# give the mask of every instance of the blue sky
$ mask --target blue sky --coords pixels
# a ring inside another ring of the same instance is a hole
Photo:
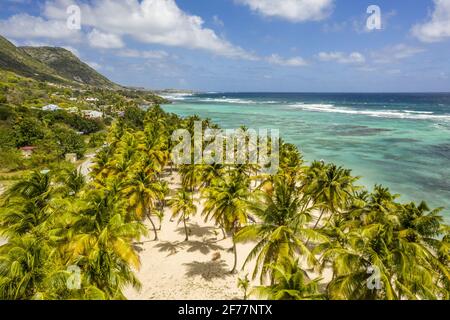
[[[247,0],[92,0],[88,1],[60,0],[37,1],[27,0],[2,0],[0,6],[0,34],[19,45],[46,45],[66,47],[103,74],[120,84],[158,89],[167,88],[185,88],[206,91],[368,92],[403,91],[450,91],[450,0]],[[370,15],[366,9],[371,5],[377,5],[381,10],[381,30],[367,30],[366,22]],[[67,8],[74,5],[80,9],[80,29],[67,28],[67,20],[74,11],[67,12]]]

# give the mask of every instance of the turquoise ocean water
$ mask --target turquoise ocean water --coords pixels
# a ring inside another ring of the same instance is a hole
[[[375,183],[390,187],[393,192],[401,194],[401,202],[426,200],[433,207],[446,207],[444,215],[450,223],[450,94],[310,94],[266,93],[211,93],[205,94],[167,96],[174,104],[162,106],[165,110],[183,116],[196,114],[205,118],[209,118],[224,128],[237,128],[244,124],[250,128],[278,128],[284,140],[298,146],[307,161],[323,159],[352,169],[355,175],[361,176],[360,184],[371,189]]]

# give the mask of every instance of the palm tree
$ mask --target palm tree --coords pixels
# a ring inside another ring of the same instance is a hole
[[[315,258],[306,245],[306,239],[310,238],[316,241],[324,241],[324,237],[317,232],[308,228],[307,223],[312,220],[311,211],[316,208],[304,206],[306,199],[299,194],[296,189],[289,185],[280,177],[274,178],[274,189],[269,192],[260,191],[255,194],[255,198],[250,204],[249,209],[256,215],[258,222],[254,224],[246,226],[235,236],[236,242],[257,241],[257,243],[246,259],[244,266],[252,260],[256,258],[256,265],[253,274],[254,279],[260,273],[260,281],[263,282],[266,276],[270,276],[272,283],[275,280],[270,265],[275,265],[288,256],[292,257],[296,255],[301,255],[307,258],[308,263],[312,265],[317,263]]]
[[[402,211],[392,209],[401,207],[390,202],[392,198],[386,190],[379,189],[371,196],[371,200],[368,204],[369,208],[361,215],[359,224],[344,222],[340,228],[336,228],[337,240],[331,245],[327,245],[322,256],[322,265],[331,263],[333,270],[333,279],[328,286],[328,294],[331,299],[435,299],[442,296],[445,291],[437,280],[440,276],[443,284],[449,277],[448,271],[435,255],[433,245],[439,242],[431,237],[440,234],[438,225],[442,218],[438,216],[439,209],[426,213],[430,209],[423,203],[418,206],[412,204],[406,205]],[[375,271],[379,286],[376,290],[367,284],[370,270]]]
[[[235,238],[235,234],[242,226],[247,224],[248,219],[247,212],[247,203],[249,196],[249,180],[239,175],[234,174],[213,181],[212,185],[204,190],[203,197],[206,199],[203,212],[206,220],[212,219],[226,231],[231,232],[233,236],[233,242],[234,264],[231,273],[235,272],[237,265],[237,250]]]
[[[185,241],[189,241],[189,235],[187,226],[186,221],[190,216],[196,213],[197,208],[194,204],[190,193],[183,189],[176,193],[174,198],[170,200],[169,205],[172,207],[173,213],[172,219],[173,218],[179,217],[179,222],[177,223],[183,222],[186,236]]]
[[[271,300],[324,300],[326,295],[320,294],[318,287],[321,279],[310,280],[305,271],[300,268],[299,261],[289,257],[285,257],[283,260],[276,264],[269,265],[269,268],[273,270],[274,278],[273,284],[269,286],[261,286],[255,288],[254,293],[264,298]]]
[[[51,184],[52,176],[50,172],[46,173],[35,171],[31,175],[28,179],[20,181],[14,185],[8,190],[6,194],[7,198],[19,197],[23,199],[38,199],[44,204],[49,198],[51,191]]]
[[[81,170],[66,170],[62,175],[59,180],[64,184],[64,186],[67,190],[68,194],[73,196],[78,194],[83,188],[86,184],[86,180],[85,176],[81,173]]]
[[[145,126],[144,133],[143,141],[145,148],[145,153],[149,160],[154,162],[158,167],[158,172],[162,171],[162,170],[166,165],[169,159],[168,144],[165,142],[169,140],[165,131],[166,130],[161,130],[161,126],[155,125],[155,122]]]
[[[218,163],[213,163],[215,164],[205,164],[200,167],[200,180],[202,183],[202,187],[209,187],[213,181],[213,180],[217,179],[221,177],[223,173],[223,165]]]
[[[118,201],[109,195],[108,190],[94,190],[87,196],[88,206],[76,214],[80,217],[73,227],[77,231],[69,241],[67,248],[71,255],[71,260],[81,268],[88,282],[93,284],[105,293],[111,299],[124,299],[122,288],[129,284],[139,289],[140,285],[130,268],[138,269],[140,265],[140,260],[132,244],[136,240],[147,233],[145,226],[139,221],[125,222],[127,204],[123,201]]]
[[[306,188],[306,193],[312,196],[314,203],[319,204],[322,206],[321,212],[315,224],[314,229],[316,229],[320,222],[325,211],[331,212],[330,221],[334,215],[341,212],[347,208],[351,201],[353,194],[358,189],[354,186],[354,182],[360,178],[351,176],[351,170],[347,170],[332,164],[330,165],[325,165],[319,162],[314,162],[310,169],[310,171],[307,175],[308,184]]]
[[[52,182],[50,173],[45,173],[35,172],[27,179],[19,182],[14,185],[7,191],[5,205],[2,209],[2,213],[0,217],[0,232],[8,237],[21,236],[31,232],[45,233],[45,228],[39,228],[45,224],[52,214],[50,203],[54,195],[54,190],[51,186]]]
[[[284,176],[288,179],[290,183],[294,183],[300,180],[302,172],[301,168],[303,164],[303,158],[297,147],[291,144],[286,143],[281,140],[280,143],[280,168]]]
[[[107,177],[111,170],[110,164],[112,153],[112,148],[110,147],[102,147],[96,154],[91,168],[91,172],[90,174],[93,178],[98,179],[103,179]]]
[[[142,219],[144,216],[148,216],[154,232],[154,241],[158,241],[158,235],[156,226],[152,218],[152,211],[156,206],[156,202],[162,198],[162,187],[160,182],[156,180],[155,175],[148,175],[145,168],[139,167],[136,171],[132,173],[127,184],[123,192],[128,198],[129,205],[130,209],[133,209],[138,219]]]
[[[10,239],[9,243],[0,247],[0,299],[17,300],[32,299],[40,289],[46,276],[49,254],[49,248],[36,238],[30,235]]]
[[[244,278],[239,278],[238,281],[238,287],[243,291],[244,295],[243,300],[248,300],[248,292],[250,285],[250,281],[248,278],[248,274],[246,274]]]
[[[200,170],[199,166],[192,164],[190,165],[184,165],[180,166],[180,172],[181,176],[182,184],[183,187],[191,192],[192,196],[194,196],[194,192],[200,181]]]

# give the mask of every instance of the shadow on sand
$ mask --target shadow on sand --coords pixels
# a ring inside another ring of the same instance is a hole
[[[188,246],[187,252],[194,252],[198,251],[204,255],[208,255],[211,251],[215,251],[224,250],[224,248],[212,242],[205,240],[201,241],[191,241],[185,242],[186,246]]]
[[[202,238],[203,237],[213,237],[217,238],[218,234],[218,233],[214,227],[202,226],[201,226],[197,223],[189,223],[187,226],[189,231],[189,235]],[[181,235],[185,235],[185,231],[184,227],[179,227],[181,228],[176,229],[176,232]],[[213,240],[215,239],[210,239]]]
[[[228,266],[223,259],[219,261],[203,262],[197,262],[185,263],[184,265],[187,269],[186,276],[191,277],[197,276],[201,276],[204,280],[209,281],[216,279],[223,279],[230,275],[229,274]]]
[[[213,242],[204,239],[203,241],[188,241],[182,242],[178,241],[174,242],[169,242],[167,241],[156,244],[155,247],[161,252],[166,252],[168,253],[167,257],[177,254],[181,250],[187,249],[187,252],[191,253],[195,252],[199,252],[204,255],[208,255],[212,252],[225,250],[223,247],[218,245]]]
[[[157,247],[160,252],[168,252],[167,258],[169,256],[171,256],[177,254],[180,250],[184,249],[184,248],[187,243],[185,242],[172,242],[164,241],[166,242],[161,242],[155,245],[156,249]]]

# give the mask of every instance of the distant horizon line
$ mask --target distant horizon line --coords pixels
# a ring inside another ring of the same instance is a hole
[[[450,94],[450,91],[226,91],[204,90],[177,89],[145,89],[151,91],[160,92],[169,91],[166,93],[181,93],[204,94],[241,94],[256,94],[254,93],[273,94]]]

